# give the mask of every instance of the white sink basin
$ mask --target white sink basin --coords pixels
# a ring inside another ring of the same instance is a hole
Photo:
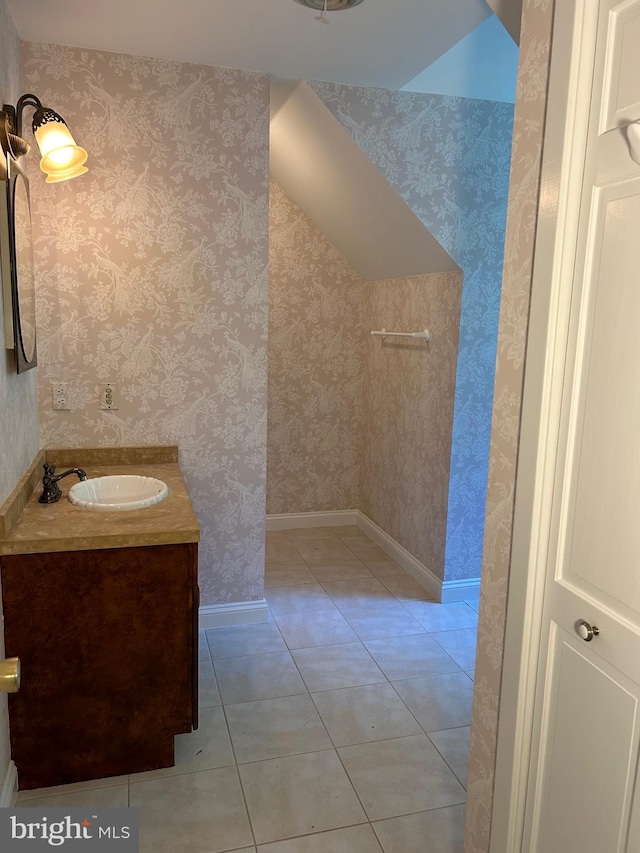
[[[97,511],[125,511],[145,508],[162,501],[169,495],[169,488],[163,481],[150,477],[134,475],[116,475],[95,478],[77,483],[70,488],[67,498],[77,507]]]

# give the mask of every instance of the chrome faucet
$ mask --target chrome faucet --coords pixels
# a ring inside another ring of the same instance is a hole
[[[88,480],[86,472],[82,468],[74,467],[60,474],[54,476],[55,470],[55,465],[49,465],[45,463],[43,466],[45,472],[42,480],[43,490],[38,502],[47,504],[59,501],[62,493],[58,485],[58,481],[71,474],[76,474],[81,482]]]

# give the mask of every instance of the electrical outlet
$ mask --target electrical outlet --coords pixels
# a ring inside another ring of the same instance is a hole
[[[62,411],[70,411],[68,387],[67,383],[56,381],[51,381],[52,404],[53,410]]]
[[[103,410],[118,410],[118,398],[116,386],[112,383],[103,383],[100,387],[100,408]]]

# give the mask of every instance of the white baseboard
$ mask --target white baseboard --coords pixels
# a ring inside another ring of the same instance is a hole
[[[269,613],[266,600],[264,598],[256,601],[242,602],[235,602],[203,606],[199,607],[199,630],[240,625],[253,624],[267,622]]]
[[[469,579],[453,581],[445,581],[442,586],[442,595],[441,599],[442,603],[447,603],[465,600],[469,600],[474,601],[480,598],[480,578]]]
[[[429,594],[439,601],[442,593],[442,582],[434,573],[367,516],[358,510],[357,517],[357,526],[361,529],[393,559],[423,586]]]
[[[17,787],[18,779],[16,766],[13,761],[10,761],[5,776],[4,781],[0,795],[0,808],[14,808],[17,796]]]
[[[274,531],[285,529],[328,526],[348,526],[357,524],[358,510],[344,510],[340,511],[325,511],[266,515],[266,531]]]
[[[446,603],[464,600],[472,600],[479,597],[480,587],[480,579],[476,578],[467,580],[443,581],[428,568],[374,522],[359,510],[357,525],[387,553],[413,577],[439,602]]]

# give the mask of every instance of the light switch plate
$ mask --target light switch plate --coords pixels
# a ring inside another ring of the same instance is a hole
[[[102,383],[100,386],[100,406],[101,410],[118,410],[118,397],[117,388],[114,383]]]

